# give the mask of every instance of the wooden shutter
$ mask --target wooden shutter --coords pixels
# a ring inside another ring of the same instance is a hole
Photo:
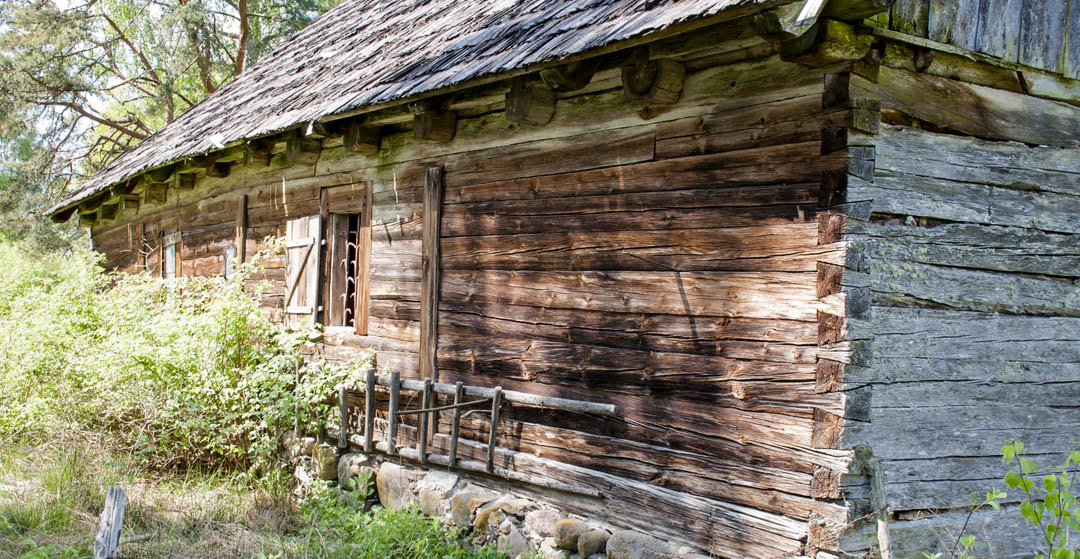
[[[316,305],[319,251],[317,246],[320,232],[320,220],[318,215],[289,220],[286,227],[286,297],[284,303],[285,323],[288,328],[311,324],[317,310]]]

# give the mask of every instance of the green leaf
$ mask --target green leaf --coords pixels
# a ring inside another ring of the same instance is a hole
[[[1022,484],[1023,480],[1022,476],[1016,472],[1006,472],[1004,479],[1005,483],[1011,488],[1017,488]]]
[[[1057,488],[1058,484],[1057,480],[1057,476],[1053,474],[1049,474],[1043,478],[1044,487],[1048,492],[1052,492]]]
[[[1021,458],[1020,461],[1021,470],[1025,475],[1029,475],[1033,473],[1037,472],[1037,468],[1034,462],[1027,458]]]
[[[1035,516],[1035,511],[1034,507],[1031,503],[1025,502],[1020,504],[1020,511],[1022,515],[1032,523],[1036,523]]]

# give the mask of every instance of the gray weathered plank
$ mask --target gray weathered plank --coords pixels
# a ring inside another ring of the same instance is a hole
[[[897,559],[923,559],[922,552],[943,552],[943,557],[947,556],[954,544],[966,517],[966,510],[933,514],[928,512],[914,520],[889,523],[892,540],[892,558]],[[989,548],[980,548],[978,552],[997,559],[1029,559],[1039,540],[1016,509],[1008,509],[1000,511],[986,510],[976,515],[967,526],[967,532],[983,542],[991,542]],[[840,548],[849,554],[856,556],[868,551],[876,543],[873,523],[845,532],[841,538]],[[999,535],[1008,533],[1010,537],[1003,538]]]
[[[893,30],[920,37],[927,37],[928,31],[928,13],[929,9],[928,0],[896,0],[892,7],[890,26]]]
[[[1061,72],[1061,57],[1064,50],[1068,0],[1025,0],[1025,8],[1022,12],[1021,19],[1022,28],[1019,49],[1019,63],[1053,72]]]
[[[1051,316],[1080,316],[1080,283],[1001,272],[994,272],[947,266],[938,266],[912,262],[878,260],[873,261],[871,270],[873,298],[874,304],[897,305],[932,305],[964,310]]]
[[[864,245],[871,259],[898,262],[914,262],[999,271],[1070,277],[1080,277],[1080,239],[1073,235],[1049,234],[1038,230],[962,223],[948,223],[932,227],[922,227],[891,223],[885,224],[861,222],[852,219],[847,226],[848,239],[855,241],[865,241]]]
[[[954,311],[939,309],[923,309],[875,307],[873,313],[875,323],[873,349],[875,361],[882,358],[943,358],[954,360],[966,360],[989,361],[989,357],[1002,361],[1023,361],[1059,364],[1073,364],[1080,362],[1080,319],[1072,317],[1044,317],[1010,316],[993,313]]]
[[[1007,62],[1015,62],[1018,56],[1021,27],[1021,12],[1023,8],[1023,0],[981,0],[979,14],[979,22],[976,42],[974,50],[998,57]]]
[[[863,94],[880,96],[883,109],[892,109],[937,126],[984,138],[1017,141],[1033,144],[1077,146],[1076,130],[1080,128],[1080,111],[1068,104],[982,86],[964,83],[935,76],[881,66],[877,83],[856,76],[851,83]]]
[[[977,43],[977,34],[981,8],[980,0],[929,0],[928,7],[928,38],[935,41],[949,44],[973,51]]]
[[[909,127],[882,125],[880,134],[872,136],[855,134],[857,141],[875,145],[875,169],[958,181],[1007,187],[1024,190],[1042,190],[1065,194],[1080,195],[1080,149],[1043,146],[1032,147],[1016,141],[988,141],[970,137],[936,133]]]
[[[1066,16],[1067,20],[1066,36],[1064,48],[1063,63],[1062,74],[1067,78],[1074,80],[1080,79],[1080,2],[1072,1],[1069,5],[1069,11]]]

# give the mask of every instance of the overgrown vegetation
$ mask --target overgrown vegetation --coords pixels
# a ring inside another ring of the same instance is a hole
[[[317,331],[289,332],[269,320],[259,302],[259,286],[249,267],[228,282],[213,278],[164,280],[147,276],[118,276],[102,271],[90,250],[32,253],[17,245],[0,243],[0,390],[0,558],[89,558],[91,537],[108,485],[119,484],[130,492],[124,535],[145,537],[121,548],[132,557],[362,557],[484,559],[495,557],[493,550],[471,550],[455,533],[415,511],[363,511],[329,490],[317,493],[296,511],[290,497],[290,478],[279,453],[280,434],[298,425],[305,432],[318,432],[331,412],[327,399],[342,382],[354,386],[371,365],[370,357],[338,366],[304,364],[300,357]]]
[[[366,361],[335,367],[302,364],[301,353],[314,331],[287,332],[269,320],[252,292],[245,290],[247,270],[234,281],[224,282],[214,278],[183,278],[167,281],[145,275],[119,276],[105,273],[95,264],[97,257],[86,250],[31,256],[11,245],[0,245],[0,314],[0,439],[6,444],[45,441],[58,432],[86,430],[101,434],[108,444],[150,468],[227,468],[234,471],[268,472],[275,460],[279,434],[297,423],[309,432],[317,431],[324,401],[337,384],[362,376]]]
[[[1080,547],[1070,539],[1073,534],[1080,533],[1080,509],[1074,487],[1080,487],[1080,449],[1069,452],[1062,464],[1040,475],[1038,466],[1027,454],[1024,444],[1020,441],[1012,440],[1002,447],[1002,460],[1006,467],[1004,482],[1010,491],[1019,491],[1022,495],[1018,509],[1028,527],[1035,532],[1040,541],[1033,555],[1034,559],[1076,559],[1080,554]],[[971,517],[981,509],[988,507],[1001,510],[1000,502],[1008,497],[1008,492],[991,490],[983,497],[974,494],[965,522],[947,555],[948,559],[976,559],[984,544],[965,532]],[[945,556],[943,552],[931,553],[923,552],[924,559],[940,559]]]

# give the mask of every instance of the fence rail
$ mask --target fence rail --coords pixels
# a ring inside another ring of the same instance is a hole
[[[345,448],[353,440],[367,452],[380,451],[392,456],[401,455],[424,464],[430,461],[451,467],[495,473],[495,451],[500,410],[504,402],[573,412],[607,416],[614,416],[617,408],[613,405],[563,398],[541,396],[522,392],[466,385],[460,382],[454,384],[436,383],[429,380],[401,379],[397,370],[388,375],[378,375],[370,370],[365,379],[364,431],[361,438],[349,432],[347,393],[345,387],[339,388],[338,399],[339,427],[337,435],[338,447]],[[475,460],[458,460],[461,411],[465,408],[488,403],[491,410],[486,460],[481,467]],[[453,409],[448,455],[431,454],[427,450],[435,430],[431,414]],[[378,385],[390,389],[385,441],[375,441],[375,392]],[[397,448],[396,437],[401,417],[407,415],[419,415],[418,440],[417,448]],[[421,393],[421,405],[420,409],[400,410],[401,394],[402,389]],[[435,394],[453,396],[453,404],[435,405]],[[479,398],[465,402],[466,397]]]

